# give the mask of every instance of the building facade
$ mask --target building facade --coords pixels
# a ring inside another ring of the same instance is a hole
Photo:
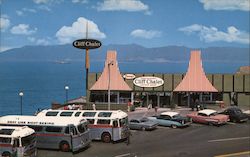
[[[189,64],[189,67],[186,74],[170,74],[148,73],[138,73],[136,74],[132,72],[126,74],[120,73],[115,51],[108,52],[103,72],[101,73],[90,73],[88,76],[88,87],[86,95],[87,97],[87,104],[88,108],[91,108],[91,103],[97,105],[99,109],[107,109],[107,102],[112,109],[126,109],[128,102],[132,102],[136,106],[168,107],[181,106],[190,106],[194,100],[193,98],[197,99],[204,104],[216,104],[214,105],[222,104],[229,105],[250,106],[250,74],[205,74],[202,67],[201,52],[199,51],[192,51]]]

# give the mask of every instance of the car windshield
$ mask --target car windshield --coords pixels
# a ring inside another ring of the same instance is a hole
[[[142,122],[148,122],[150,120],[146,118],[143,118],[139,121]]]
[[[216,112],[211,113],[209,116],[214,116],[219,114]]]
[[[180,118],[181,117],[180,114],[176,114],[178,115],[174,115],[173,118]]]
[[[242,114],[243,113],[240,109],[236,109],[235,112],[237,114]]]

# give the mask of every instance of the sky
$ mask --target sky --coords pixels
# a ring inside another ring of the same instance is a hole
[[[1,16],[0,20],[1,34],[0,52],[14,48],[22,47],[28,45],[50,45],[71,44],[74,40],[81,39],[86,37],[86,24],[88,20],[88,38],[99,39],[104,45],[113,44],[138,44],[147,47],[161,47],[171,45],[185,46],[190,48],[213,47],[222,47],[226,46],[235,47],[249,47],[249,22],[250,0],[0,0]]]

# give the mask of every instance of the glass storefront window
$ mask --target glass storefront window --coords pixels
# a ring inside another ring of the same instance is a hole
[[[129,92],[110,92],[110,102],[113,103],[127,103],[131,97],[131,93]],[[90,98],[90,102],[101,103],[107,103],[108,101],[108,92],[106,91],[94,91],[96,92],[91,92]]]

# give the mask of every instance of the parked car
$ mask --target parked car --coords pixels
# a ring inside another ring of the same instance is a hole
[[[149,118],[147,119],[157,122],[159,125],[164,126],[171,127],[173,128],[189,126],[191,123],[191,119],[186,117],[180,116],[180,114],[176,112],[164,112],[162,113],[158,116],[147,117]]]
[[[150,120],[146,118],[141,118],[143,119],[132,119],[129,121],[129,125],[130,129],[139,130],[153,130],[157,128],[158,124],[157,122],[151,121]]]
[[[225,124],[229,121],[229,117],[228,115],[218,114],[217,111],[210,109],[203,109],[205,110],[201,110],[197,112],[192,112],[194,113],[187,114],[187,117],[192,118],[192,121],[198,123],[202,123],[210,125],[215,125],[219,126],[220,125]]]
[[[247,115],[249,120],[250,120],[250,110],[247,110],[242,112]]]
[[[230,107],[226,109],[222,112],[220,113],[223,114],[228,115],[230,120],[230,121],[235,122],[246,122],[248,119],[248,115],[244,113],[243,113],[241,109],[235,106],[234,107]]]

